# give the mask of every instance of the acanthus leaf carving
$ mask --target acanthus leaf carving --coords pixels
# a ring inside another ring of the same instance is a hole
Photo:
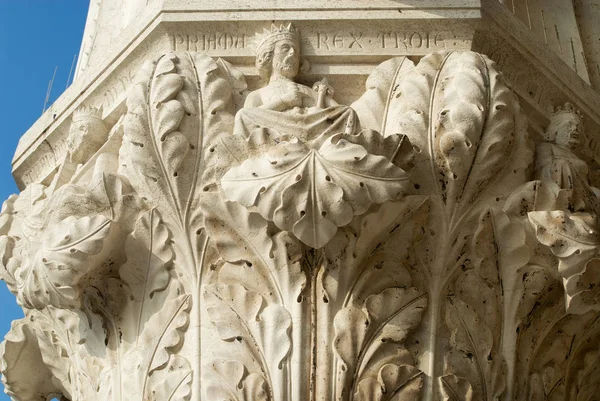
[[[137,222],[133,233],[126,240],[127,263],[122,266],[119,271],[121,278],[131,291],[131,295],[135,301],[130,305],[138,305],[136,312],[141,318],[131,320],[140,323],[147,319],[145,315],[154,311],[145,311],[146,303],[150,302],[155,293],[166,289],[170,281],[169,270],[172,266],[174,255],[170,245],[170,235],[166,226],[162,223],[157,211],[153,209],[140,217]],[[132,333],[136,338],[142,329],[138,326]]]
[[[193,378],[193,372],[187,361],[183,358],[176,356],[169,361],[169,365],[165,369],[153,371],[152,375],[150,391],[151,396],[150,401],[177,400],[185,401],[191,399],[191,386]]]
[[[13,322],[10,330],[0,345],[0,354],[1,358],[0,369],[5,390],[8,395],[15,398],[35,399],[35,397],[59,394],[65,391],[58,380],[54,379],[54,374],[44,363],[35,331],[29,325],[28,319],[21,319]],[[32,368],[36,369],[36,375],[30,374]]]
[[[397,91],[403,96],[394,97],[390,103],[385,135],[394,132],[403,132],[418,149],[415,172],[421,188],[440,197],[447,214],[455,214],[457,219],[482,197],[490,198],[500,195],[503,199],[506,195],[505,189],[510,189],[525,180],[524,171],[530,162],[532,152],[527,139],[523,132],[525,122],[513,93],[504,84],[500,74],[494,68],[493,62],[481,55],[470,52],[441,52],[424,57],[417,66],[401,77]]]
[[[232,320],[242,319],[241,315],[237,317],[231,306],[248,304],[243,300],[249,297],[255,301],[256,310],[252,313],[264,314],[266,320],[277,320],[278,336],[276,344],[267,343],[266,349],[261,346],[251,347],[252,342],[244,341],[242,345],[255,355],[254,360],[270,360],[280,351],[273,350],[274,345],[289,353],[270,368],[276,378],[302,374],[299,366],[291,361],[290,355],[302,352],[303,346],[299,330],[292,331],[291,320],[300,321],[303,311],[303,305],[301,301],[306,283],[306,275],[300,263],[302,255],[298,241],[286,232],[275,233],[266,221],[258,213],[251,213],[244,207],[236,203],[221,201],[219,195],[212,192],[205,192],[203,202],[209,202],[213,206],[207,209],[205,224],[212,245],[219,253],[219,259],[213,263],[211,268],[215,273],[211,281],[215,283],[208,286],[205,301],[209,312],[207,316],[228,316],[232,321],[228,324],[239,328]],[[267,382],[268,377],[264,371],[266,363],[259,366],[247,358],[248,353],[242,353],[231,347],[231,354],[227,353],[227,358],[241,358],[250,375],[261,375],[265,381],[265,391],[280,400],[289,389],[279,380],[272,378]],[[213,291],[227,288],[231,289],[227,303],[220,301]],[[207,370],[206,379],[212,381],[213,370]],[[295,336],[292,342],[291,335]]]
[[[50,189],[33,185],[15,200],[10,212],[12,221],[7,229],[8,236],[2,236],[4,267],[2,272],[23,307],[42,309],[48,305],[63,308],[77,308],[81,307],[83,287],[79,283],[98,273],[98,268],[118,259],[122,251],[115,247],[129,230],[135,217],[144,207],[140,198],[133,193],[129,185],[116,176],[102,173],[94,176],[86,186],[69,183],[47,197],[43,195]]]
[[[204,226],[204,214],[207,210],[199,204],[206,183],[204,179],[206,164],[203,155],[207,143],[229,133],[232,127],[236,101],[242,96],[246,86],[244,76],[225,60],[215,60],[200,53],[182,52],[167,54],[144,66],[138,75],[127,99],[128,112],[124,119],[123,173],[129,178],[136,189],[159,213],[170,232],[173,250],[178,261],[169,275],[181,277],[182,290],[190,295],[189,303],[193,309],[189,311],[191,347],[201,347],[201,322],[204,309],[202,298],[202,279],[208,243],[208,238]],[[190,397],[201,397],[200,377],[203,363],[199,352],[193,352],[190,361],[195,373]]]
[[[12,195],[3,203],[0,215],[0,279],[4,280],[12,293],[18,296],[21,284],[17,279],[17,272],[20,268],[30,248],[30,242],[37,240],[42,229],[42,223],[37,215],[43,207],[46,201],[45,187],[40,184],[31,184],[19,195]]]
[[[406,57],[395,57],[380,64],[370,73],[365,85],[366,89],[365,93],[356,101],[351,106],[358,114],[362,127],[383,133],[387,132],[385,124],[387,121],[387,114],[389,110],[389,105],[393,97],[397,95],[397,82],[399,78],[409,70],[414,67],[414,63]]]
[[[188,321],[184,318],[174,319],[180,314],[186,315],[190,305],[189,296],[182,294],[177,281],[171,279],[170,271],[174,255],[170,245],[170,235],[158,212],[153,209],[140,216],[136,224],[135,231],[127,238],[126,243],[127,262],[119,269],[120,277],[130,293],[128,302],[123,309],[122,328],[123,340],[131,344],[144,343],[144,335],[149,336],[147,340],[156,339],[156,334],[152,334],[153,330],[161,327],[165,322],[178,328],[184,328]],[[175,343],[170,343],[167,336],[168,345],[162,348],[173,347],[179,343],[179,335],[175,334]],[[163,334],[167,334],[165,330],[158,338],[164,340]],[[155,320],[155,324],[150,324],[150,320]],[[171,315],[163,316],[171,311]]]
[[[211,375],[206,387],[206,396],[210,399],[226,399],[234,401],[265,401],[270,400],[264,377],[258,373],[252,373],[248,374],[243,364],[237,361],[231,361],[217,360],[210,365]]]
[[[122,372],[114,372],[121,375],[121,379],[136,385],[128,390],[128,397],[142,400],[149,396],[152,391],[156,391],[157,386],[166,386],[161,389],[161,392],[176,393],[191,380],[191,367],[185,358],[172,355],[181,349],[184,339],[183,335],[189,323],[189,312],[191,307],[190,296],[186,295],[177,296],[175,291],[171,290],[169,296],[169,300],[165,302],[163,307],[147,321],[135,342],[123,345],[124,349],[122,364]],[[185,396],[184,400],[190,399],[191,393],[182,390]],[[122,327],[123,334],[127,332],[126,328]]]
[[[495,209],[489,209],[482,212],[470,245],[474,256],[474,269],[466,272],[457,279],[457,291],[461,299],[469,303],[476,311],[478,316],[495,335],[492,353],[501,353],[505,361],[506,369],[506,396],[511,398],[515,390],[511,385],[516,379],[515,363],[520,357],[517,348],[518,338],[522,327],[527,324],[530,312],[535,308],[546,284],[547,274],[541,267],[531,262],[534,253],[531,241],[527,234],[527,220],[521,216],[513,217],[502,211]]]
[[[18,300],[27,308],[43,309],[47,304],[62,308],[72,308],[80,305],[80,291],[76,286],[82,275],[93,269],[92,257],[96,256],[103,250],[104,244],[111,232],[111,220],[103,215],[79,218],[73,216],[64,220],[58,225],[47,230],[41,239],[41,243],[33,243],[22,267],[16,271],[17,280],[20,284]]]
[[[15,274],[17,266],[15,266],[15,261],[13,258],[13,254],[17,241],[13,237],[2,235],[0,238],[0,279],[4,281],[10,291],[16,294],[18,293],[17,287],[17,283],[15,278]]]
[[[18,195],[12,195],[2,204],[2,211],[0,215],[0,235],[5,235],[13,237],[22,237],[32,233],[31,231],[27,231],[27,227],[32,224],[31,217],[39,213],[43,207],[47,199],[44,185],[37,183],[32,183]]]
[[[378,131],[366,129],[357,134],[352,135],[346,134],[341,137],[349,142],[363,147],[368,150],[369,155],[376,156],[381,156],[387,159],[394,165],[401,168],[409,175],[413,167],[414,151],[410,142],[407,136],[400,134],[383,136]],[[380,204],[384,201],[374,202]]]
[[[231,92],[236,80],[227,72],[233,69],[224,62],[217,63],[208,56],[192,53],[170,53],[144,66],[130,92],[127,102],[129,111],[124,120],[125,141],[128,151],[127,173],[139,192],[159,208],[169,223],[190,235],[199,228],[199,211],[195,203],[200,193],[203,164],[201,156],[204,143],[228,131],[233,121],[233,104]]]
[[[591,388],[597,395],[598,387],[598,382],[592,379],[579,388],[579,378],[589,372],[589,366],[585,366],[586,355],[596,353],[598,349],[598,340],[600,333],[600,320],[597,315],[590,313],[586,315],[565,315],[564,306],[557,302],[552,307],[556,315],[546,320],[549,314],[545,313],[540,322],[536,322],[536,329],[540,330],[533,343],[533,349],[528,352],[528,359],[525,367],[528,371],[529,386],[526,393],[530,398],[547,400],[564,399],[579,392],[586,393]],[[558,311],[554,308],[556,304]]]
[[[166,302],[163,308],[148,321],[147,326],[141,334],[140,341],[146,346],[153,350],[151,359],[148,368],[148,374],[152,375],[156,370],[163,369],[168,365],[171,354],[180,349],[184,340],[184,335],[189,323],[189,313],[191,306],[190,295],[180,295]],[[179,366],[184,363],[182,357]],[[190,366],[186,365],[188,371]]]
[[[263,306],[263,297],[258,294],[250,292],[240,285],[217,284],[208,288],[205,296],[208,315],[223,340],[240,342],[256,363],[260,373],[266,378],[270,399],[284,401],[281,381],[285,372],[282,368],[284,360],[290,356],[291,344],[289,333],[292,323],[290,313],[282,306],[271,305]]]
[[[577,401],[593,401],[598,394],[599,386],[597,379],[600,374],[600,350],[597,348],[584,353],[580,358],[581,369],[574,376],[570,384],[569,392],[570,399]]]
[[[238,202],[248,208],[254,207],[266,219],[273,222],[282,230],[290,231],[304,243],[314,248],[321,248],[334,236],[338,228],[347,225],[353,216],[365,213],[371,205],[397,199],[403,194],[408,182],[407,174],[386,157],[372,152],[370,148],[381,149],[386,139],[374,132],[361,133],[356,135],[337,134],[329,137],[319,137],[306,144],[298,138],[282,135],[272,131],[257,130],[253,132],[246,143],[249,148],[247,154],[255,153],[254,145],[267,146],[263,156],[246,160],[241,165],[232,168],[220,179],[223,191],[228,200]],[[397,134],[394,139],[398,145],[392,148],[391,157],[395,159],[403,139]],[[364,134],[369,140],[361,139]],[[297,202],[298,195],[303,202]]]
[[[244,74],[239,70],[233,67],[232,64],[220,58],[216,60],[216,62],[220,68],[226,72],[225,76],[229,79],[232,90],[232,94],[234,102],[234,110],[238,110],[242,108],[244,104],[245,97],[247,94],[248,86]]]
[[[505,344],[516,344],[504,350],[512,372],[514,386],[513,393],[532,400],[575,399],[578,392],[577,378],[585,369],[580,362],[587,352],[594,352],[598,347],[592,338],[597,338],[597,315],[587,312],[594,303],[594,276],[587,276],[587,272],[593,272],[596,254],[592,244],[585,244],[587,239],[594,243],[595,233],[586,230],[595,226],[595,218],[583,210],[590,206],[589,211],[596,210],[591,189],[577,172],[581,172],[583,163],[575,157],[571,151],[550,141],[554,131],[558,128],[564,135],[559,142],[572,139],[571,134],[580,127],[567,118],[567,125],[557,124],[554,115],[547,130],[545,141],[538,145],[535,181],[528,182],[512,194],[505,208],[511,216],[516,216],[527,228],[527,242],[534,244],[531,264],[518,270],[522,277],[512,275],[512,282],[504,279],[503,288],[509,290],[505,297],[509,298],[513,288],[513,299],[505,301],[513,305],[513,312],[505,316]],[[587,383],[589,387],[597,389],[597,384],[592,380]],[[508,337],[518,338],[518,342],[506,341]],[[565,122],[560,114],[558,121]]]
[[[96,328],[101,328],[101,322],[98,316],[92,313],[86,303],[83,310],[62,310],[50,306],[42,310],[30,310],[26,318],[16,323],[2,345],[3,360],[7,363],[2,372],[5,377],[5,384],[9,392],[14,391],[14,397],[23,397],[30,393],[29,398],[53,396],[63,394],[73,399],[83,399],[94,397],[99,383],[98,377],[104,365],[97,355],[90,354],[90,350],[97,350],[104,345],[105,332]],[[26,374],[22,369],[34,367],[39,371],[39,377],[31,377],[36,375]],[[70,364],[61,363],[63,356],[69,358]],[[24,362],[24,367],[19,365]]]
[[[301,250],[299,244],[285,232],[272,235],[267,222],[256,213],[250,213],[247,209],[236,203],[228,202],[221,202],[217,194],[206,193],[204,201],[220,206],[208,209],[205,219],[205,225],[212,242],[218,251],[221,258],[227,263],[219,271],[219,276],[224,283],[237,283],[248,286],[257,281],[253,288],[254,292],[261,293],[268,301],[278,303],[288,307],[293,305],[301,295],[306,283],[306,276],[300,265]],[[244,280],[240,275],[240,270],[244,266],[254,267],[249,271],[243,273],[253,280]],[[243,247],[239,244],[248,244]]]
[[[440,387],[443,398],[444,401],[473,401],[473,389],[470,383],[465,379],[452,374],[451,374],[440,377]]]
[[[539,283],[531,282],[527,277],[531,277],[535,282],[539,276],[536,267],[528,264],[532,255],[526,236],[526,228],[523,221],[513,221],[503,212],[493,209],[482,212],[470,245],[470,260],[463,265],[463,272],[458,276],[455,286],[455,293],[446,312],[447,323],[452,333],[451,341],[454,349],[450,353],[450,363],[455,359],[457,366],[450,366],[449,371],[469,381],[475,398],[489,399],[505,391],[510,397],[514,390],[511,385],[515,380],[514,361],[518,359],[516,347],[519,330],[531,308],[540,289],[534,289]]]
[[[112,362],[101,374],[105,384],[99,396],[109,399],[149,399],[157,394],[180,395],[184,401],[191,398],[192,368],[185,358],[176,355],[182,348],[192,306],[191,295],[183,293],[181,284],[172,275],[171,270],[174,256],[169,232],[157,211],[152,209],[140,215],[135,225],[135,229],[125,240],[127,261],[119,268],[120,279],[108,278],[106,289],[88,292],[88,296],[93,300],[94,307],[104,319],[107,332],[108,359]]]
[[[374,356],[379,356],[377,351],[378,347],[385,347],[386,343],[402,344],[409,332],[418,326],[427,303],[426,295],[413,288],[389,288],[380,293],[369,296],[361,309],[354,306],[349,306],[339,311],[334,319],[335,336],[333,340],[333,349],[342,361],[338,368],[341,381],[339,385],[345,388],[340,393],[343,397],[346,391],[358,392],[358,388],[354,389],[350,386],[357,386],[367,379],[362,379],[363,372],[368,366],[379,362],[371,360]],[[388,374],[404,365],[398,366],[390,363],[389,358],[387,363],[379,368],[379,379],[383,386],[401,388],[405,375]],[[411,371],[413,376],[418,376],[418,369],[411,367],[402,369]],[[394,377],[399,381],[394,384],[390,380]],[[382,381],[382,373],[387,380]]]
[[[398,366],[393,364],[386,364],[380,370],[377,379],[368,378],[363,380],[359,383],[357,393],[354,398],[358,401],[365,401],[372,400],[389,401],[393,400],[404,401],[408,401],[418,399],[423,382],[423,372],[413,366],[407,365]]]
[[[499,354],[494,351],[493,332],[480,318],[474,308],[456,297],[449,297],[446,312],[446,321],[451,333],[450,343],[454,348],[445,355],[446,369],[452,372],[460,372],[472,379],[467,381],[473,386],[474,399],[489,400],[497,399],[502,393],[505,387],[504,376],[505,372],[504,362]]]
[[[45,363],[73,399],[83,399],[94,396],[97,391],[100,373],[105,366],[103,360],[94,354],[94,350],[100,350],[105,340],[105,332],[99,329],[102,324],[100,317],[91,311],[89,303],[86,303],[82,310],[67,310],[48,307],[43,311],[33,311],[30,315],[35,317],[40,348],[46,350],[42,354]],[[59,358],[66,354],[70,360],[70,364],[61,363]],[[59,328],[54,322],[60,322]]]
[[[415,366],[415,356],[407,350],[406,338],[419,324],[427,304],[427,295],[413,287],[411,275],[405,263],[414,233],[420,229],[420,215],[426,200],[423,196],[410,196],[399,201],[382,204],[363,216],[359,216],[348,226],[341,230],[324,251],[325,268],[322,276],[318,281],[318,298],[323,297],[324,303],[318,313],[334,323],[329,332],[324,329],[318,341],[333,341],[329,354],[322,350],[319,364],[331,364],[322,368],[334,371],[336,385],[331,395],[323,395],[332,399],[351,399],[360,395],[360,391],[378,391],[376,385],[381,369],[388,364],[396,366]],[[409,302],[406,309],[400,307],[403,299]],[[423,383],[421,379],[415,378],[419,389]],[[389,313],[393,318],[388,321],[382,317]],[[359,385],[364,382],[366,388],[359,391]],[[416,296],[414,304],[409,301],[412,295]],[[395,306],[399,307],[397,316],[394,312]],[[360,358],[360,363],[353,359]]]
[[[50,213],[50,225],[57,224],[71,216],[89,216],[102,215],[110,218],[111,224],[119,226],[119,238],[123,237],[133,231],[138,215],[148,209],[143,200],[134,190],[124,177],[111,174],[101,173],[91,177],[90,182],[64,185],[54,194],[46,207]]]
[[[469,246],[476,220],[491,205],[501,205],[506,196],[526,180],[526,170],[531,161],[532,151],[526,132],[526,120],[520,110],[516,97],[504,83],[493,62],[484,56],[470,52],[443,52],[428,55],[398,79],[397,95],[391,98],[384,135],[400,131],[409,138],[416,151],[412,175],[416,193],[430,195],[424,212],[428,219],[421,232],[417,232],[411,250],[414,275],[425,284],[429,293],[428,312],[424,318],[424,331],[419,332],[417,346],[422,366],[427,366],[425,373],[430,377],[424,384],[424,397],[428,399],[443,396],[435,385],[443,377],[453,374],[458,377],[466,376],[473,387],[474,399],[493,399],[504,394],[504,362],[497,348],[501,343],[497,337],[498,323],[502,317],[498,295],[494,293],[487,313],[479,313],[489,307],[481,305],[481,299],[489,295],[486,289],[499,284],[497,265],[490,264],[491,271],[469,272],[477,256]],[[481,359],[481,367],[471,370],[473,361],[460,365],[460,351],[444,352],[464,345],[460,337],[471,333],[470,353],[473,359]],[[459,292],[483,281],[482,294],[473,293],[464,302]],[[454,334],[453,340],[448,341],[440,324],[444,318]],[[455,321],[461,312],[456,310],[456,304],[465,314],[466,322]],[[431,364],[431,360],[439,360],[443,354],[447,365]],[[487,367],[489,353],[496,357],[492,367]]]
[[[423,222],[424,211],[427,210],[427,197],[418,195],[408,196],[397,202],[389,202],[366,214],[358,217],[335,238],[324,250],[324,255],[328,265],[323,278],[323,290],[331,303],[342,307],[348,305],[351,296],[361,298],[383,291],[389,286],[389,280],[399,287],[411,287],[411,277],[405,268],[400,268],[381,255],[385,250],[385,245],[393,242],[396,246],[395,250],[404,250],[397,256],[398,260],[403,260],[414,239],[413,235],[417,234]],[[383,276],[387,278],[381,282],[377,279]]]
[[[15,194],[11,194],[3,203],[0,213],[0,236],[8,235],[15,216],[14,217],[15,207],[15,202],[18,202],[19,196]],[[21,194],[24,195],[24,193]]]
[[[600,311],[600,288],[596,271],[600,262],[600,255],[598,247],[600,246],[600,238],[597,230],[596,217],[586,213],[571,213],[559,210],[553,211],[539,211],[529,212],[528,217],[535,229],[536,237],[540,243],[549,247],[552,252],[559,260],[558,271],[563,280],[565,291],[565,305],[569,312],[582,314],[591,310]]]

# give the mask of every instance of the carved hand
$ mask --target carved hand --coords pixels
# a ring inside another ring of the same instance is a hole
[[[279,82],[274,83],[270,89],[270,100],[261,106],[261,107],[276,111],[283,111],[291,109],[295,107],[303,107],[303,99],[308,95],[302,91],[300,86],[293,82],[287,82],[285,83]]]
[[[290,109],[296,107],[303,107],[303,100],[304,94],[298,90],[298,85],[290,85],[284,93],[281,98],[281,102],[284,110]]]

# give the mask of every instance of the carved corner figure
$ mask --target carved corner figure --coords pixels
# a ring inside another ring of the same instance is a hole
[[[574,152],[580,143],[580,136],[583,130],[583,124],[581,114],[571,104],[567,103],[553,114],[544,135],[544,140],[537,146],[534,178],[541,181],[546,188],[546,195],[542,202],[546,202],[537,205],[537,210],[567,210],[571,212],[577,212],[590,211],[595,208],[595,194],[592,198],[588,196],[594,194],[595,190],[589,186],[588,175],[588,167],[585,161],[581,160]]]
[[[48,188],[49,196],[63,186],[69,183],[83,182],[87,185],[91,184],[93,176],[100,174],[116,174],[118,165],[118,151],[122,141],[122,130],[121,121],[117,122],[112,128],[101,119],[101,108],[83,106],[74,111],[67,139],[67,154]]]
[[[291,232],[304,243],[314,248],[321,248],[334,236],[338,228],[348,224],[354,216],[365,213],[371,205],[397,199],[404,193],[408,183],[408,174],[392,161],[400,153],[395,150],[404,140],[399,134],[385,138],[373,131],[358,132],[358,116],[350,107],[340,105],[331,98],[333,91],[326,81],[316,82],[314,89],[295,82],[300,67],[301,53],[299,35],[291,24],[267,29],[256,37],[256,64],[267,85],[249,94],[243,108],[236,114],[233,137],[244,138],[245,144],[236,157],[246,159],[241,165],[230,169],[222,177],[220,183],[226,198],[258,212],[269,221],[273,221],[279,229]],[[383,141],[388,141],[387,153],[372,154],[372,148],[380,148]]]
[[[573,152],[579,145],[579,137],[583,131],[581,114],[571,104],[567,103],[553,113],[543,141],[537,147],[534,178],[540,182],[536,196],[535,211],[529,212],[528,216],[535,229],[538,241],[547,246],[559,260],[558,271],[564,283],[566,308],[571,313],[584,313],[590,310],[600,310],[600,272],[599,268],[600,246],[600,227],[598,223],[599,204],[598,199],[599,190],[589,185],[587,164]]]

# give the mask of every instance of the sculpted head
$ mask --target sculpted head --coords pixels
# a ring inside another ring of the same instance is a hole
[[[574,149],[580,144],[579,137],[583,129],[582,117],[580,112],[574,108],[572,104],[566,103],[564,106],[559,108],[552,114],[549,125],[545,132],[544,140],[551,142],[553,142],[562,147],[570,149]]]
[[[76,163],[85,163],[107,140],[109,130],[106,124],[102,121],[100,110],[88,107],[83,107],[76,110],[73,114],[73,118],[71,123],[67,140],[67,145],[71,162]]]
[[[293,80],[298,74],[300,67],[300,44],[298,34],[295,28],[290,24],[290,25],[277,27],[273,25],[270,31],[265,29],[263,33],[256,35],[256,65],[262,78],[268,81],[275,74],[288,78]]]

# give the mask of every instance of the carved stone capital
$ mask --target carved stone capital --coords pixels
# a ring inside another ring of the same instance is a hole
[[[527,117],[492,59],[471,51],[434,52],[420,59],[392,58],[375,67],[366,81],[366,91],[347,107],[333,98],[342,88],[319,77],[297,79],[301,46],[290,38],[292,27],[283,26],[267,32],[260,43],[272,49],[271,79],[264,87],[249,91],[245,75],[229,62],[194,52],[171,52],[145,62],[131,84],[123,113],[97,121],[103,130],[98,143],[86,142],[86,155],[59,169],[49,184],[34,184],[6,201],[0,215],[0,274],[25,310],[25,318],[14,323],[0,349],[0,370],[9,395],[22,401],[59,396],[72,401],[109,400],[371,401],[376,400],[592,400],[598,390],[599,290],[598,190],[590,184],[588,165],[572,148],[582,120],[571,105],[556,111],[543,137],[530,136]]]

